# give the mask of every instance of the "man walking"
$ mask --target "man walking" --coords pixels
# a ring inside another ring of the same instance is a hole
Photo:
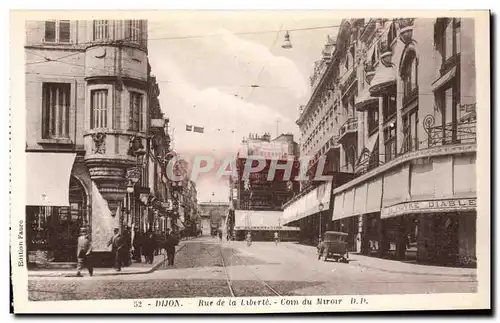
[[[82,277],[81,272],[85,266],[88,270],[90,276],[93,276],[93,267],[91,261],[91,254],[92,248],[90,240],[88,233],[86,229],[82,227],[80,230],[80,236],[78,237],[77,244],[77,277]]]
[[[122,262],[123,256],[123,249],[124,245],[123,238],[120,233],[118,228],[115,228],[113,237],[109,240],[108,245],[112,247],[112,252],[115,258],[115,267],[116,271],[121,271]]]
[[[122,266],[126,267],[130,266],[131,262],[131,256],[130,251],[132,246],[131,235],[131,227],[128,227],[124,230],[123,235],[123,249]]]
[[[168,262],[168,266],[173,266],[174,264],[175,252],[175,248],[178,244],[179,242],[176,236],[170,232],[170,229],[167,229],[167,232],[165,244],[165,249],[167,254]]]
[[[133,257],[135,262],[140,263],[142,262],[142,251],[143,237],[139,230],[140,229],[136,227],[134,230],[133,247]]]

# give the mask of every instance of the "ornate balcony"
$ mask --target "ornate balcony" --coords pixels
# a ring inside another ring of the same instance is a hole
[[[339,136],[338,143],[343,144],[347,141],[354,138],[357,133],[358,127],[358,119],[353,117],[354,118],[350,118],[340,127],[339,132]]]
[[[476,133],[476,121],[475,117],[467,118],[454,122],[447,123],[444,125],[435,126],[435,119],[433,115],[428,115],[424,118],[423,125],[428,137],[428,147],[432,147],[451,144],[474,144],[477,142]]]
[[[349,91],[356,84],[357,80],[357,76],[356,69],[352,67],[352,70],[345,73],[341,78],[339,82],[339,87],[341,91],[342,95],[343,95]]]

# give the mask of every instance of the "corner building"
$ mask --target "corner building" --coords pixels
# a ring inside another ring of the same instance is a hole
[[[304,108],[298,121],[302,134],[301,149],[314,158],[326,154],[331,167],[352,174],[352,179],[340,185],[333,184],[331,194],[332,210],[328,229],[349,232],[351,251],[381,257],[447,265],[476,265],[476,114],[474,21],[470,19],[451,18],[419,19],[355,19],[342,21],[333,51],[315,72],[316,85],[308,105]],[[298,220],[290,215],[298,212],[296,202],[288,204],[284,211],[293,222]]]
[[[27,215],[28,253],[31,261],[35,263],[42,253],[46,261],[76,261],[75,251],[79,227],[89,227],[96,257],[109,253],[107,243],[115,227],[122,229],[131,223],[142,228],[142,216],[148,217],[146,208],[137,205],[137,212],[131,212],[136,206],[130,199],[138,200],[144,189],[150,194],[148,179],[151,117],[148,104],[151,94],[151,82],[147,51],[147,22],[142,20],[100,20],[86,21],[52,20],[48,21],[27,21],[26,26],[25,56],[26,91]]]

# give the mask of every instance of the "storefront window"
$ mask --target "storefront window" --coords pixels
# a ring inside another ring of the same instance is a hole
[[[76,261],[76,251],[77,239],[80,227],[89,225],[87,217],[87,205],[84,190],[80,183],[75,179],[71,177],[69,192],[70,206],[61,207],[49,206],[26,206],[27,235],[27,242],[29,262],[49,261],[70,262]],[[42,252],[44,259],[37,259]]]

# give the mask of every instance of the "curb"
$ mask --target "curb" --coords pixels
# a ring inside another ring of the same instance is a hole
[[[434,273],[424,273],[408,271],[396,270],[385,269],[378,267],[376,267],[365,265],[353,263],[350,262],[351,265],[363,268],[381,271],[382,272],[400,274],[409,274],[411,275],[430,276],[455,277],[463,277],[476,278],[478,273],[457,274]]]
[[[127,272],[117,272],[101,273],[97,273],[93,275],[94,277],[111,276],[131,275],[142,274],[148,274],[152,273],[162,266],[167,260],[166,256],[164,259],[155,264],[150,268],[146,269]],[[28,279],[31,277],[39,277],[37,278],[44,277],[76,277],[76,274],[57,273],[53,275],[33,274],[28,274]],[[176,250],[176,254],[185,247],[185,243]]]

